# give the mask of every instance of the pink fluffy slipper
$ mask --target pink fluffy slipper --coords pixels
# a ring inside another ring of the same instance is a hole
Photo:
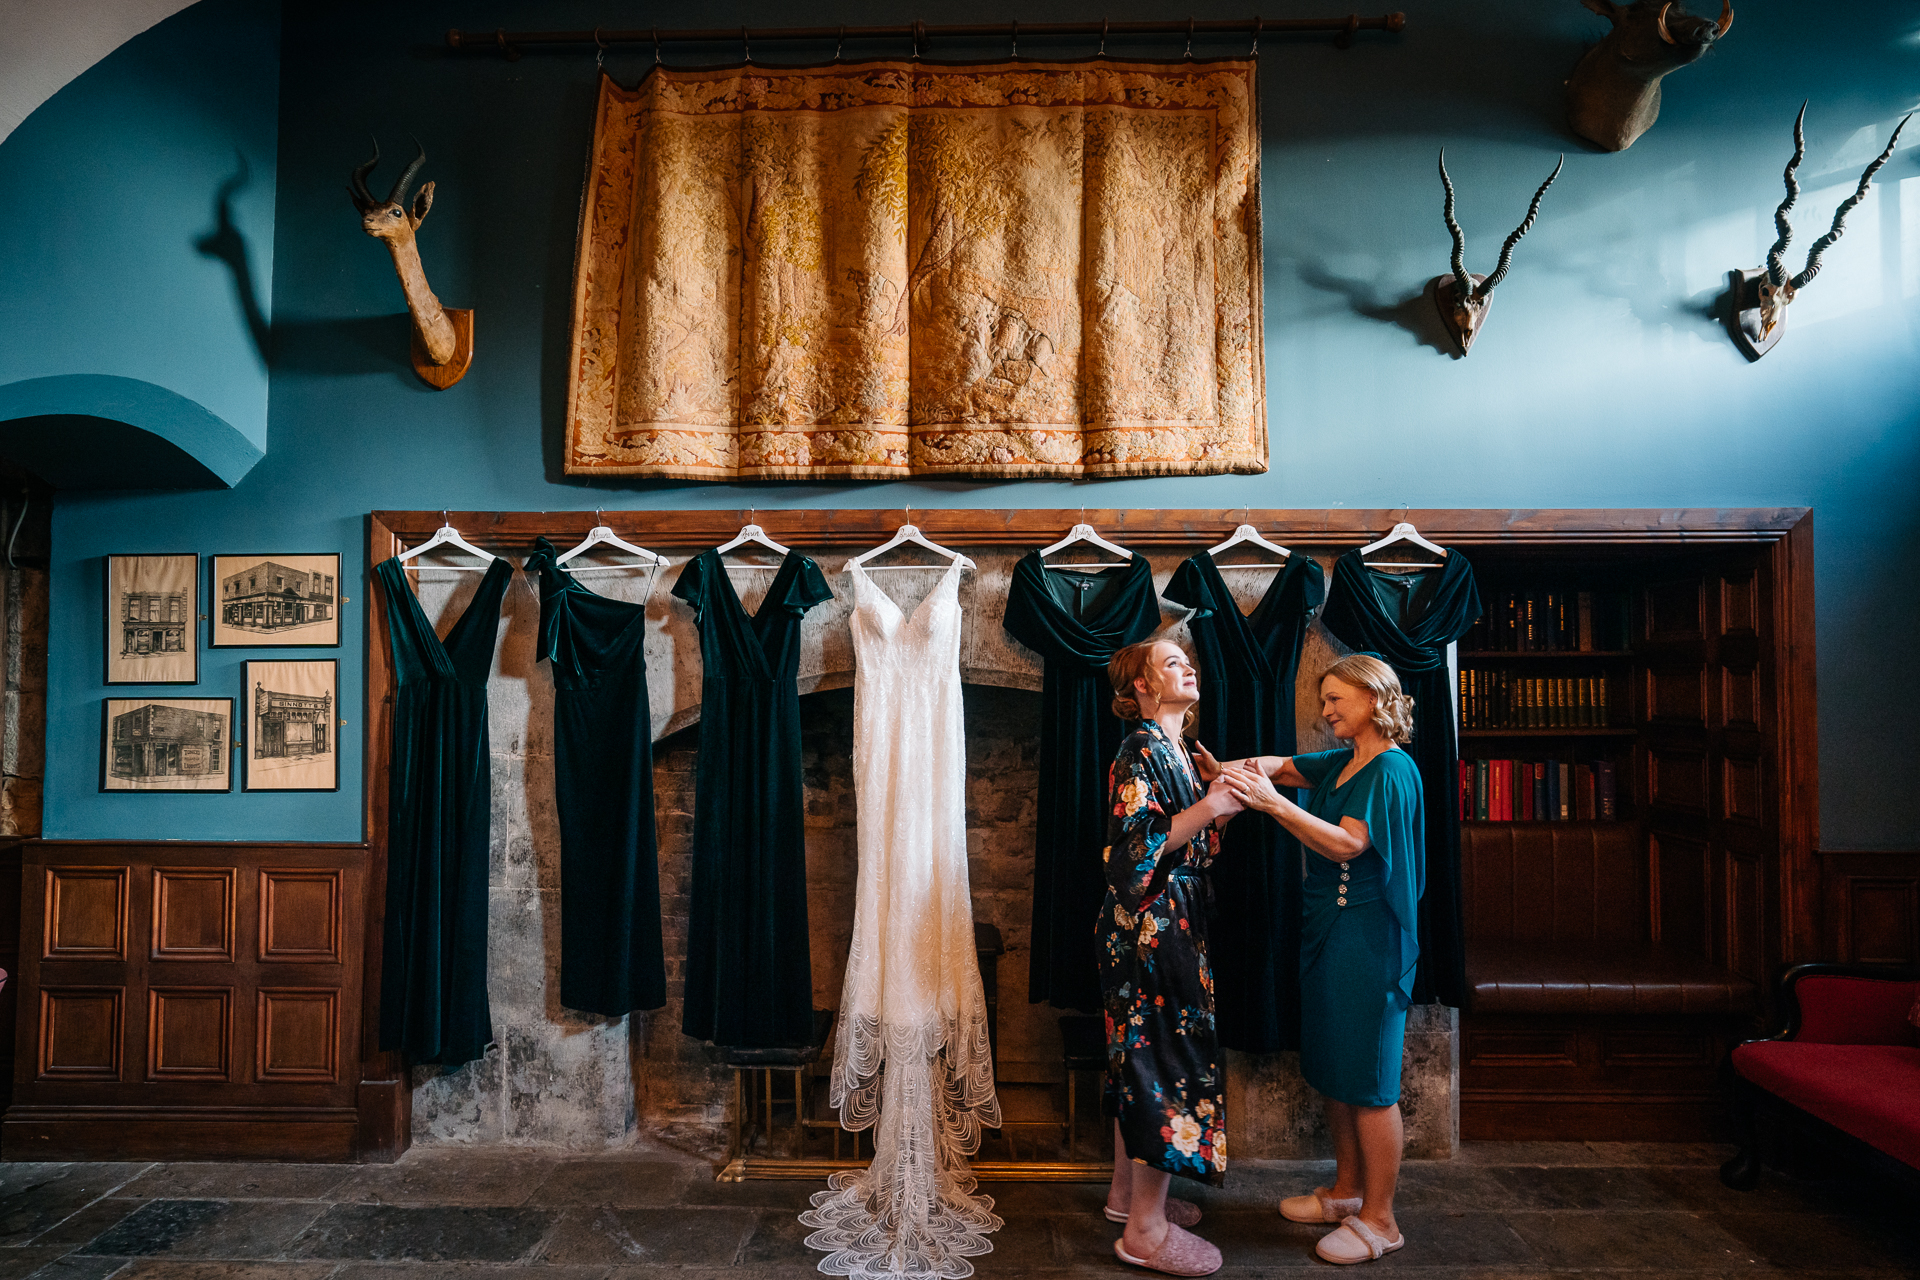
[[[1125,1249],[1124,1237],[1113,1244],[1115,1254],[1122,1262],[1175,1276],[1196,1277],[1209,1275],[1222,1267],[1222,1256],[1216,1247],[1170,1223],[1167,1234],[1160,1247],[1151,1258],[1143,1259],[1132,1256]]]

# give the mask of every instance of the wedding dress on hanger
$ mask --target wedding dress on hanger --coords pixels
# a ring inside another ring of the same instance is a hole
[[[874,1157],[868,1169],[837,1172],[799,1221],[816,1229],[805,1243],[832,1252],[818,1267],[831,1276],[961,1278],[974,1272],[968,1258],[992,1251],[986,1235],[1002,1226],[988,1196],[978,1195],[967,1157],[977,1149],[982,1130],[1000,1126],[987,1019],[974,939],[966,853],[965,758],[959,661],[961,622],[957,559],[910,617],[857,565],[849,567],[854,602],[851,623],[856,659],[853,757],[859,858],[856,915],[837,1027],[830,1096],[847,1130],[874,1129]]]

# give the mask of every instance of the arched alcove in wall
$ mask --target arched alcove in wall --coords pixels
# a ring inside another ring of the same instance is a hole
[[[144,380],[119,376],[73,374],[26,379],[0,385],[0,455],[31,472],[55,489],[217,489],[234,487],[265,454],[232,424],[186,396]]]

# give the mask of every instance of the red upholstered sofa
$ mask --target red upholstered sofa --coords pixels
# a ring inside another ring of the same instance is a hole
[[[1767,1122],[1790,1122],[1839,1147],[1845,1155],[1905,1178],[1920,1177],[1920,971],[1833,964],[1802,964],[1789,969],[1783,977],[1780,1005],[1787,1018],[1787,1029],[1771,1038],[1746,1042],[1733,1049],[1728,1063],[1734,1115],[1742,1150],[1721,1169],[1723,1182],[1737,1189],[1750,1189],[1757,1180]]]

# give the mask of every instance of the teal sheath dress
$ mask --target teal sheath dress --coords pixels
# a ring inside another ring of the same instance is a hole
[[[1347,815],[1367,823],[1371,847],[1347,861],[1337,863],[1309,850],[1303,902],[1301,961],[1301,1067],[1305,1080],[1324,1096],[1356,1106],[1388,1106],[1399,1101],[1405,1023],[1419,957],[1417,910],[1424,883],[1422,779],[1410,755],[1396,748],[1380,753],[1341,785],[1334,784],[1354,755],[1350,748],[1293,756],[1293,764],[1312,788],[1304,805],[1307,812],[1335,826]]]

